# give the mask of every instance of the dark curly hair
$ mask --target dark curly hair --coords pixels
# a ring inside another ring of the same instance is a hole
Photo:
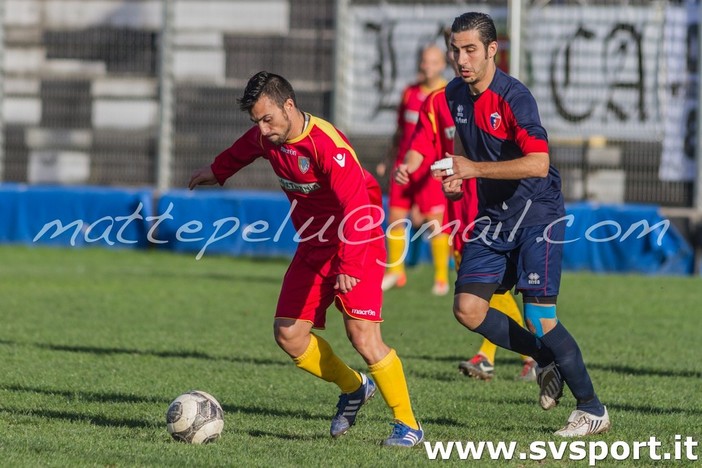
[[[497,41],[497,34],[495,25],[492,19],[488,14],[477,12],[467,12],[455,18],[451,28],[451,33],[457,33],[472,30],[477,30],[481,41],[487,49],[490,43]]]
[[[253,107],[263,94],[268,97],[281,108],[288,99],[292,99],[297,106],[295,93],[290,83],[282,76],[264,71],[260,71],[250,78],[245,89],[243,96],[237,100],[242,111],[250,112]]]

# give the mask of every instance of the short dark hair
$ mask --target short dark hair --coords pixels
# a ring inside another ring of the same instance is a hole
[[[281,108],[288,99],[292,99],[297,106],[295,93],[290,83],[282,76],[264,71],[260,71],[250,78],[245,89],[242,97],[237,100],[242,111],[251,112],[251,110],[261,96],[265,95],[268,97]]]
[[[481,41],[487,50],[490,43],[497,41],[496,27],[492,19],[488,14],[477,12],[467,12],[455,18],[451,28],[451,33],[457,33],[472,30],[477,30]]]

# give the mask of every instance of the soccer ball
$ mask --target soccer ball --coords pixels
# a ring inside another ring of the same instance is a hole
[[[224,424],[222,407],[212,395],[202,391],[190,391],[177,397],[170,405],[166,414],[167,430],[175,440],[193,444],[206,444],[219,438]]]

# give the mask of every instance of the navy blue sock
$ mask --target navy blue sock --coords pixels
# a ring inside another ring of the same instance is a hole
[[[490,307],[485,318],[481,324],[473,330],[482,335],[493,343],[503,348],[534,358],[540,366],[545,366],[554,361],[554,357],[551,351],[542,343],[540,339],[513,320],[506,315]]]
[[[604,408],[595,393],[593,385],[583,359],[580,349],[575,340],[559,321],[555,328],[541,337],[543,344],[550,349],[560,372],[564,380],[577,400],[577,409],[599,416],[604,415]]]

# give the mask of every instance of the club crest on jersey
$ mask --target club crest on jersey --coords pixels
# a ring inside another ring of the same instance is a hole
[[[298,167],[301,173],[305,174],[306,173],[307,173],[310,168],[310,160],[308,157],[300,156],[298,158]]]
[[[500,126],[502,118],[498,112],[495,112],[490,115],[490,123],[493,129],[493,130],[497,130]]]

